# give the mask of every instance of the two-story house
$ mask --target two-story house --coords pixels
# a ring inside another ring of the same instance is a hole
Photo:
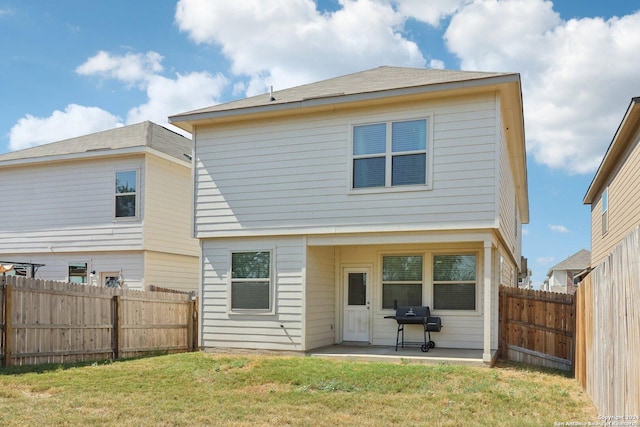
[[[0,155],[0,180],[3,190],[2,211],[0,223],[0,260],[4,263],[30,263],[36,265],[16,272],[42,279],[113,286],[124,280],[125,287],[148,290],[149,285],[192,291],[199,288],[199,245],[191,230],[191,140],[151,122],[136,124]]]
[[[576,290],[576,285],[575,281],[585,274],[590,265],[591,252],[587,250],[582,249],[549,269],[541,290],[562,293],[574,294]]]
[[[639,184],[640,178],[640,97],[634,97],[631,101],[624,116],[592,181],[583,200],[584,204],[591,205],[591,266],[596,267],[610,254],[615,246],[622,241],[625,236],[640,224],[640,188]]]
[[[444,327],[437,337],[439,347],[482,349],[484,360],[490,360],[498,338],[498,284],[517,285],[521,246],[521,224],[528,222],[528,202],[521,86],[519,74],[379,67],[374,69],[172,116],[169,121],[194,135],[194,231],[202,246],[202,322],[201,345],[205,348],[230,348],[304,351],[336,343],[361,342],[376,345],[395,345],[397,323],[384,317],[395,314],[394,305],[430,306],[433,315],[441,317]],[[420,341],[421,328],[407,328],[407,340]]]

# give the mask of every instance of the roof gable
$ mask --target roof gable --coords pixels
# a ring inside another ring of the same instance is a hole
[[[112,129],[16,151],[0,155],[0,166],[17,162],[26,163],[50,158],[54,159],[63,156],[82,154],[93,154],[97,156],[107,154],[116,150],[138,147],[148,147],[184,161],[191,150],[191,140],[185,137],[149,121],[141,123]]]
[[[589,267],[591,259],[591,252],[587,250],[583,249],[549,269],[546,276],[550,276],[552,271],[567,270],[577,270],[579,271]]]
[[[508,81],[519,81],[519,75],[515,73],[504,73],[412,68],[385,66],[299,86],[259,95],[179,114],[169,117],[171,123],[186,130],[191,130],[190,122],[217,116],[240,115],[266,108],[275,109],[297,108],[302,103],[312,104],[313,100],[325,100],[330,103],[344,102],[345,98],[350,99],[357,95],[376,94],[384,95],[395,90],[409,91],[429,87],[434,88],[440,85],[453,84],[462,84],[471,82],[491,84],[493,79],[504,78]]]
[[[640,97],[634,97],[631,101],[629,106],[617,130],[583,199],[583,204],[592,204],[600,193],[603,187],[608,184],[609,178],[620,162],[624,161],[627,148],[634,142],[633,137],[640,129]]]

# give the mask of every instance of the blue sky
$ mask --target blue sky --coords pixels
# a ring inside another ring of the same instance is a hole
[[[234,2],[226,0],[139,0],[60,0],[0,0],[0,153],[147,120],[166,125],[169,115],[264,92],[272,84],[276,90],[383,65],[511,72],[521,72],[525,115],[531,224],[524,226],[523,251],[533,272],[534,287],[539,287],[550,267],[583,248],[590,249],[590,213],[581,202],[594,173],[632,97],[640,95],[640,0],[585,1],[581,0],[343,0],[246,0]]]

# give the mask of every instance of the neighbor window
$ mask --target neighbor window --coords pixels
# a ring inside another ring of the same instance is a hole
[[[602,207],[601,220],[602,232],[601,230],[602,235],[606,234],[608,230],[608,188],[606,188],[603,193],[602,195],[601,202]]]
[[[68,279],[69,283],[86,284],[87,282],[87,263],[69,263],[68,270]]]
[[[130,171],[116,172],[115,193],[115,217],[118,218],[134,217],[138,214],[136,213],[137,185],[137,172],[135,171]]]
[[[422,306],[423,272],[423,256],[383,256],[382,293],[382,309],[393,309],[397,303],[398,306]]]
[[[353,126],[353,174],[352,189],[360,188],[383,187],[426,184],[427,152],[427,119],[381,123]]]
[[[271,253],[267,251],[259,252],[236,252],[232,253],[231,282],[231,309],[250,310],[269,310],[271,307]]]
[[[437,310],[476,310],[476,255],[435,255],[433,265],[433,308]]]

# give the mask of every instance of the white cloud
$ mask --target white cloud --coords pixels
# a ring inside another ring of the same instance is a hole
[[[9,135],[9,149],[17,150],[82,135],[122,126],[120,119],[106,111],[96,107],[87,107],[70,103],[63,111],[56,110],[48,117],[43,118],[27,115],[19,120],[11,129]]]
[[[175,79],[164,77],[159,74],[163,69],[162,63],[163,58],[159,53],[150,51],[145,54],[128,53],[120,56],[104,51],[100,51],[76,69],[77,73],[83,75],[97,75],[107,79],[115,79],[130,84],[137,84],[140,89],[145,90],[148,98],[145,103],[130,109],[127,116],[127,125],[149,120],[162,124],[167,124],[167,117],[176,113],[206,107],[216,103],[228,81],[222,74],[212,75],[206,72],[194,72],[184,75],[177,73]]]
[[[461,59],[461,69],[518,72],[522,74],[523,93],[528,150],[537,162],[572,173],[588,173],[596,169],[614,133],[631,98],[640,92],[640,58],[636,55],[640,48],[640,12],[620,18],[586,18],[563,21],[554,10],[551,2],[540,0],[477,0],[460,8],[452,18],[444,37],[448,48]]]
[[[229,60],[233,74],[248,76],[250,80],[246,86],[246,95],[265,92],[269,85],[274,85],[276,89],[289,87],[329,77],[384,65],[395,65],[424,67],[426,62],[415,43],[403,37],[401,33],[406,17],[390,4],[395,2],[372,0],[340,0],[340,9],[330,13],[320,13],[313,0],[244,0],[240,2],[194,0],[180,0],[177,5],[175,19],[180,30],[186,32],[194,42],[217,45]]]
[[[146,103],[131,109],[127,115],[127,124],[137,123],[146,120],[151,120],[157,123],[166,123],[169,115],[175,114],[209,106],[215,103],[228,81],[222,74],[212,75],[205,72],[198,73],[194,72],[186,75],[177,74],[175,79],[171,79],[160,76],[149,77],[146,89],[148,99]]]
[[[567,233],[570,231],[563,225],[557,225],[549,224],[548,226],[549,230],[560,233]]]
[[[469,3],[470,0],[440,0],[436,1],[414,0],[392,0],[391,3],[395,5],[398,11],[404,15],[412,17],[417,20],[427,23],[435,27],[439,24],[442,19],[453,14],[462,4]]]
[[[124,55],[114,55],[105,51],[100,51],[75,69],[78,74],[87,76],[96,75],[106,79],[109,78],[120,80],[129,84],[143,83],[164,69],[161,64],[163,57],[156,52],[150,51],[145,54],[140,54],[128,53]]]
[[[126,124],[133,124],[148,120],[164,125],[184,134],[185,132],[168,124],[168,116],[174,114],[212,105],[216,103],[225,87],[230,82],[221,74],[213,75],[206,72],[194,72],[183,75],[177,73],[173,79],[157,74],[163,70],[161,63],[163,57],[155,52],[140,54],[129,53],[121,56],[101,51],[75,69],[78,74],[87,76],[96,75],[106,79],[116,79],[146,92],[147,98],[146,102],[129,110],[125,122],[115,115],[97,107],[90,107],[73,104],[68,105],[64,111],[55,111],[48,117],[37,117],[27,115],[19,120],[9,133],[9,146],[11,150],[21,149],[108,129]]]

